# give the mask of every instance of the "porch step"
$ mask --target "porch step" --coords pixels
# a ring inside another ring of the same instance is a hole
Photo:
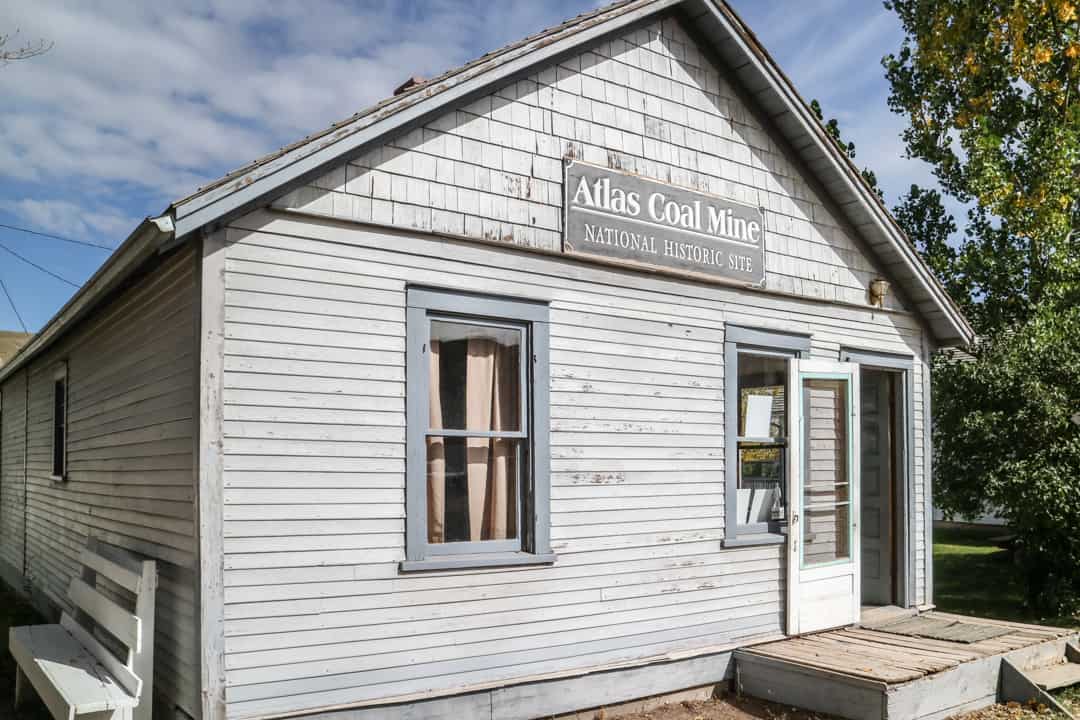
[[[1067,662],[1059,664],[1052,665],[1025,671],[1025,675],[1041,689],[1050,691],[1073,685],[1080,684],[1080,664],[1072,662]]]

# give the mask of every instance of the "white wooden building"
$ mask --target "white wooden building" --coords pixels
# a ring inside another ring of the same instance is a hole
[[[228,718],[528,718],[722,681],[737,646],[857,621],[861,605],[932,605],[928,357],[938,347],[969,343],[972,330],[885,210],[749,30],[721,0],[629,0],[583,15],[408,90],[201,189],[143,224],[47,326],[0,373],[0,573],[55,612],[88,536],[147,555],[160,564],[154,689],[161,717]]]

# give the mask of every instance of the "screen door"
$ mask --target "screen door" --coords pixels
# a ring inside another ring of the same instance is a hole
[[[860,609],[859,540],[856,524],[859,513],[858,431],[859,383],[858,364],[801,359],[790,362],[789,402],[790,438],[788,577],[788,635],[794,635],[857,623]]]

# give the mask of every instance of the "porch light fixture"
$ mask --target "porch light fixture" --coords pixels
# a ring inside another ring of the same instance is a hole
[[[871,281],[869,289],[870,297],[870,304],[875,307],[883,307],[889,291],[890,285],[888,281],[882,278],[876,278]]]

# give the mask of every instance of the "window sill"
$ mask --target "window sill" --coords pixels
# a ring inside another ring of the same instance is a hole
[[[54,483],[59,484],[65,483],[68,479],[66,475],[57,475],[53,474],[49,476],[50,480]]]
[[[400,572],[417,572],[443,570],[470,569],[509,566],[542,565],[552,565],[555,561],[557,556],[553,553],[538,554],[524,553],[515,553],[507,554],[491,553],[434,557],[422,560],[407,560],[400,562]]]
[[[784,543],[787,538],[786,534],[776,533],[760,533],[756,534],[749,534],[731,538],[726,538],[720,542],[723,548],[736,548],[769,545],[779,545]]]

